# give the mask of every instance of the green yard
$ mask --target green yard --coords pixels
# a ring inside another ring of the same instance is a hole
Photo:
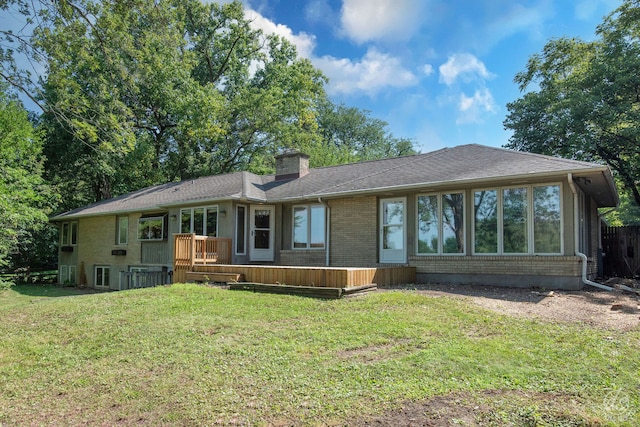
[[[380,292],[349,299],[326,301],[298,297],[231,291],[196,285],[177,285],[112,293],[86,294],[71,288],[20,286],[0,293],[0,425],[354,425],[372,417],[397,413],[401,407],[410,408],[420,416],[436,418],[444,403],[475,409],[473,417],[451,421],[464,425],[637,425],[640,421],[640,331],[623,332],[500,316],[447,297],[431,297],[406,291]]]

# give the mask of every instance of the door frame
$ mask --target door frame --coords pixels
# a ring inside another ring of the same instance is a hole
[[[407,197],[392,197],[392,198],[379,199],[379,261],[381,264],[388,263],[401,263],[403,264],[407,262]],[[398,226],[402,226],[402,249],[384,249],[384,233],[386,227],[394,226]],[[391,202],[402,202],[402,223],[398,223],[384,224],[385,218],[384,208],[385,204]]]
[[[250,261],[274,261],[275,257],[275,216],[276,212],[275,205],[250,205],[250,238],[249,255]],[[269,248],[264,249],[260,248],[255,248],[255,234],[256,230],[255,219],[255,213],[259,210],[270,210],[269,219],[269,228],[260,230],[269,230]]]

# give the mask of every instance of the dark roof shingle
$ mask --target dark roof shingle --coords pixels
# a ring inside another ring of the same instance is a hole
[[[70,217],[109,214],[124,212],[157,210],[171,206],[212,202],[231,199],[261,202],[280,202],[290,200],[300,200],[395,189],[407,189],[421,186],[430,187],[476,181],[490,182],[494,180],[569,173],[591,174],[596,179],[601,179],[600,192],[613,194],[604,194],[603,204],[618,200],[609,169],[603,165],[473,144],[468,144],[416,155],[311,169],[307,175],[296,179],[276,181],[274,175],[259,176],[248,172],[238,172],[158,185],[73,210],[52,219],[62,219]]]

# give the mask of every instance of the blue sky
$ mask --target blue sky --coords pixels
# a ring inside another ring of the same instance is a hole
[[[507,112],[506,104],[522,96],[513,80],[516,73],[523,70],[529,57],[540,51],[548,40],[559,37],[579,37],[585,40],[593,39],[595,29],[602,19],[621,4],[621,0],[475,0],[242,0],[252,25],[268,33],[277,33],[296,45],[300,56],[308,58],[330,78],[327,90],[334,102],[369,110],[372,116],[386,121],[394,136],[411,138],[420,152],[469,143],[499,146],[508,143],[509,135],[502,124]],[[21,28],[16,14],[0,13],[0,26]],[[27,107],[33,105],[25,99]],[[208,0],[222,2],[230,0]]]
[[[524,69],[529,56],[540,51],[549,39],[560,37],[579,37],[585,40],[593,40],[596,26],[622,2],[612,0],[540,1],[484,0],[244,0],[247,17],[253,20],[253,25],[267,32],[274,32],[292,41],[298,48],[299,54],[309,59],[329,77],[328,93],[335,102],[368,110],[372,116],[388,122],[390,131],[396,136],[413,139],[419,151],[426,152],[444,147],[472,143],[501,146],[508,142],[509,134],[502,126],[507,111],[506,104],[517,99],[522,95],[513,81],[515,74]]]

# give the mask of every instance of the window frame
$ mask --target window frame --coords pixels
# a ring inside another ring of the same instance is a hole
[[[110,283],[111,275],[110,271],[112,266],[106,265],[94,265],[94,286],[98,288],[110,288]],[[101,277],[102,284],[100,286],[98,283],[98,277]],[[105,276],[106,271],[107,284],[104,284]],[[98,270],[102,270],[102,274],[99,276]]]
[[[77,285],[76,266],[74,265],[69,265],[63,264],[65,265],[59,265],[59,272],[58,270],[59,280],[60,284],[63,285],[67,283],[67,282],[72,285]]]
[[[77,246],[78,228],[78,221],[66,221],[61,223],[60,232],[60,246]]]
[[[116,240],[115,244],[118,246],[128,246],[129,224],[129,219],[128,215],[117,215],[116,218]],[[126,219],[126,223],[124,237],[121,233],[122,231],[121,222]]]
[[[325,250],[327,237],[326,234],[327,228],[326,207],[322,204],[305,204],[303,205],[296,205],[292,206],[292,212],[291,216],[292,220],[291,229],[291,248],[294,250]],[[305,232],[306,238],[304,247],[296,246],[295,237],[296,239],[296,209],[299,209],[303,207],[306,211],[306,228]],[[314,208],[322,208],[322,241],[321,246],[315,246],[312,241],[313,231],[312,233],[314,216],[312,213]]]
[[[465,190],[453,190],[450,191],[423,193],[416,195],[415,202],[415,228],[416,232],[415,243],[416,256],[465,256],[467,252],[467,195]],[[462,223],[463,235],[462,241],[463,247],[461,252],[444,252],[445,245],[444,238],[444,231],[443,212],[444,208],[443,199],[445,195],[452,195],[455,194],[462,194],[462,206],[463,210],[462,215],[463,225]],[[437,251],[432,253],[420,252],[420,234],[419,230],[420,224],[420,206],[419,199],[422,197],[433,197],[436,196],[438,213],[437,218],[437,236],[438,238]]]
[[[179,221],[180,225],[180,233],[187,233],[201,235],[211,237],[218,237],[219,233],[219,228],[220,210],[218,205],[211,205],[207,206],[196,206],[188,208],[181,208],[180,211]],[[207,228],[207,218],[210,211],[215,211],[216,215],[216,227],[214,236],[209,235]],[[202,218],[203,234],[199,234],[195,233],[195,225],[196,219],[195,210],[202,210]],[[183,230],[183,216],[185,212],[189,212],[189,232]]]
[[[138,241],[144,242],[155,241],[162,241],[166,240],[165,231],[166,223],[165,219],[166,215],[160,215],[156,216],[147,216],[138,218],[137,237]],[[140,226],[142,221],[151,221],[154,220],[161,220],[161,238],[141,238],[140,230],[141,230]]]
[[[476,246],[475,241],[476,231],[475,210],[472,215],[472,255],[481,256],[559,256],[565,253],[564,244],[564,217],[563,186],[561,182],[544,183],[495,187],[477,188],[472,190],[472,196],[474,200],[474,204],[473,209],[475,209],[475,197],[477,192],[488,191],[497,191],[497,237],[498,241],[497,248],[497,252],[493,253],[483,252],[476,252]],[[554,187],[558,187],[559,229],[559,237],[560,247],[559,252],[535,252],[535,211],[536,210],[534,193],[536,188],[545,187]],[[504,252],[504,191],[510,189],[515,189],[517,188],[525,188],[527,193],[527,203],[526,218],[527,226],[526,230],[527,234],[527,252]]]

